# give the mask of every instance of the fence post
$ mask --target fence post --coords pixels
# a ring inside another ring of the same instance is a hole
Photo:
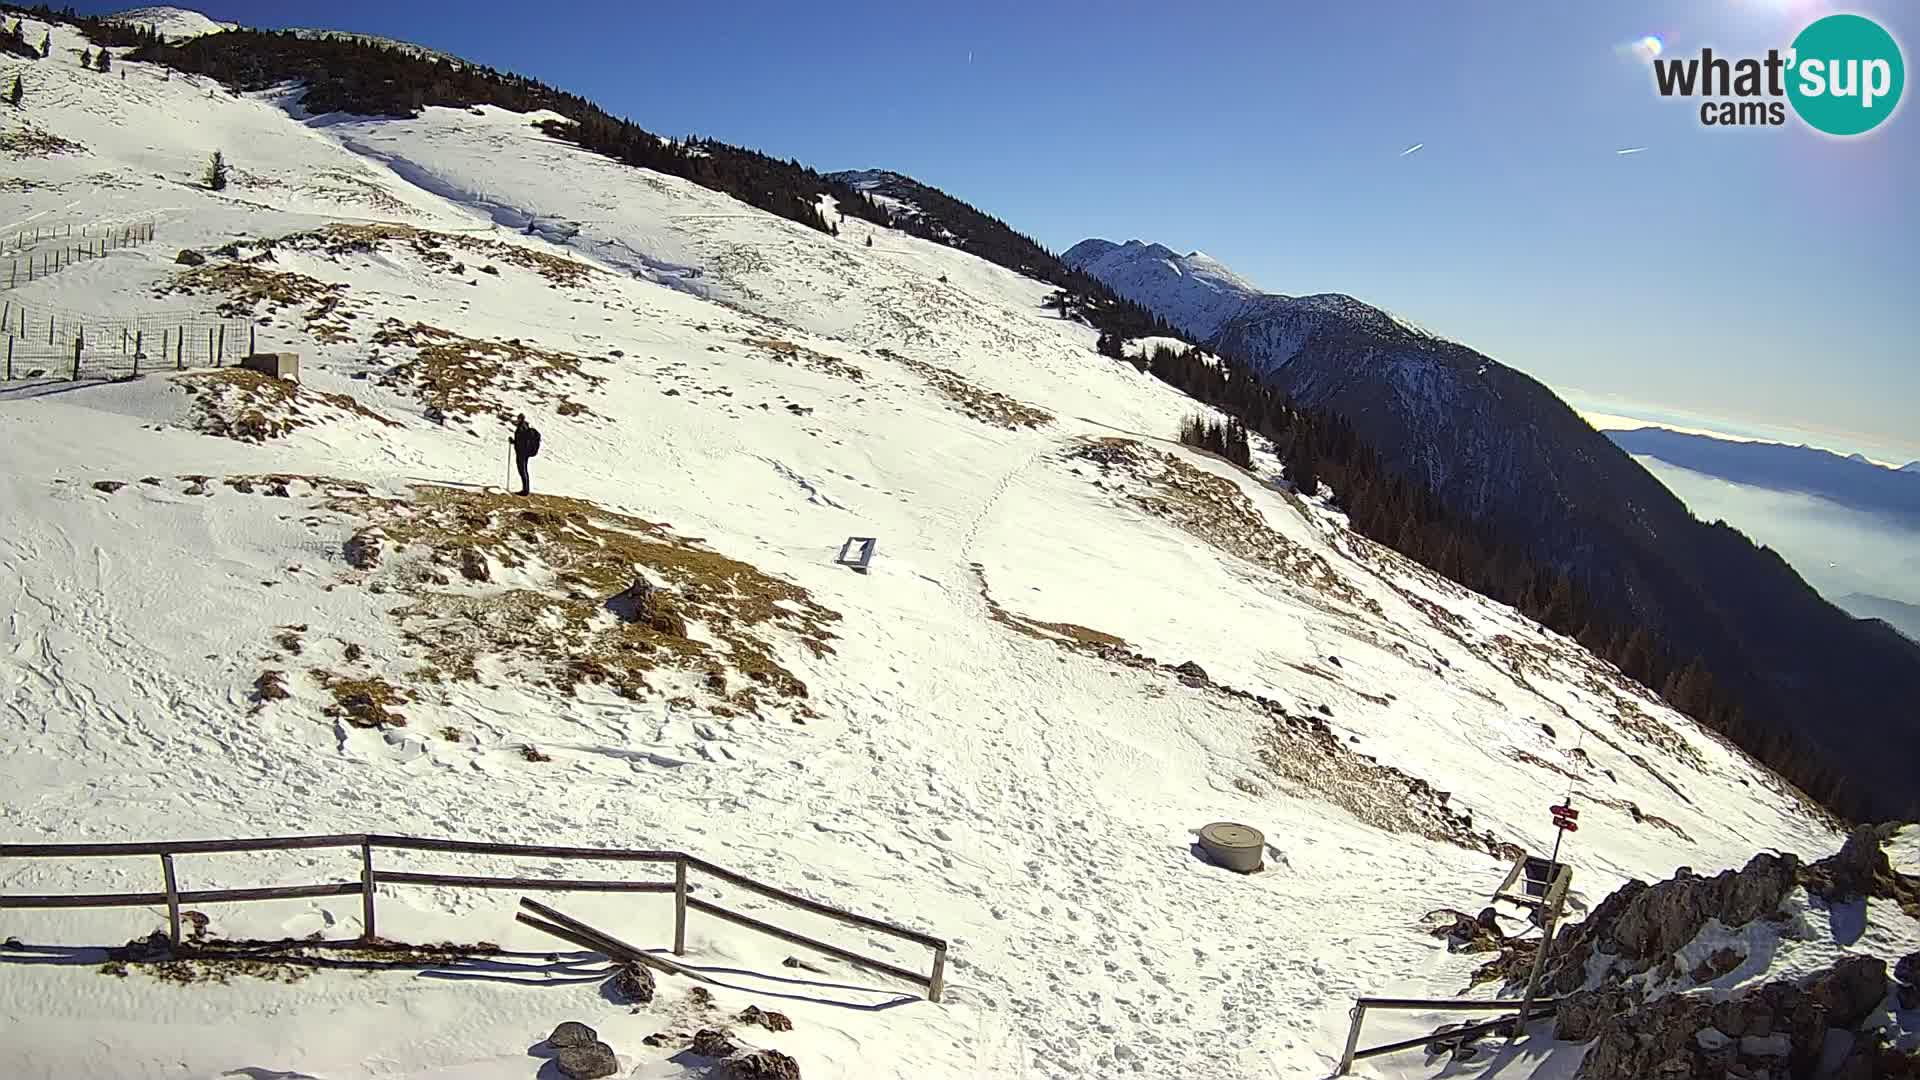
[[[12,366],[14,347],[14,340],[10,333],[7,337],[7,347],[5,365],[5,380],[10,381],[12,377]]]
[[[76,337],[74,348],[72,372],[72,380],[77,381],[80,376],[81,351],[83,342],[81,338]]]
[[[169,918],[169,936],[172,946],[177,949],[181,942],[179,900],[176,873],[171,854],[162,853],[160,857],[163,870]]]
[[[225,329],[224,322],[218,326],[218,348],[216,366],[224,359],[224,333]]]
[[[687,859],[683,856],[676,859],[675,898],[675,918],[674,955],[684,955],[687,906]]]
[[[176,327],[174,342],[176,357],[176,370],[184,370],[183,358],[184,354],[184,326]]]
[[[944,991],[944,973],[947,949],[944,945],[935,950],[934,954],[932,971],[929,983],[929,1002],[934,1003],[941,1003]]]
[[[217,356],[214,351],[215,337],[214,329],[210,327],[208,331],[209,347],[208,345],[210,366],[219,367]]]
[[[1363,1004],[1357,1002],[1351,1013],[1350,1029],[1344,1051],[1334,1074],[1336,1076],[1345,1076],[1350,1072],[1356,1051],[1366,1008]]]
[[[144,355],[142,343],[143,331],[136,331],[135,338],[132,372],[135,378],[138,378],[140,361]]]
[[[375,920],[375,883],[370,840],[362,840],[362,850],[363,940],[369,942],[373,941],[376,935]]]
[[[249,333],[248,356],[256,355],[256,338],[254,325],[249,323]]]
[[[49,314],[49,328],[48,343],[50,346],[54,344],[55,330],[55,315]]]

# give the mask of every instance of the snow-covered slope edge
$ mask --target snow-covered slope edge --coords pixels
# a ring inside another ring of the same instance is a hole
[[[18,384],[0,390],[3,585],[11,611],[0,656],[1,837],[80,840],[364,830],[689,850],[821,899],[923,927],[954,942],[943,1006],[814,956],[696,916],[689,956],[717,977],[715,1023],[752,1003],[791,1014],[794,1031],[751,1035],[819,1077],[1325,1074],[1356,992],[1451,992],[1469,969],[1407,929],[1436,904],[1482,896],[1502,869],[1486,849],[1542,843],[1542,808],[1575,782],[1592,823],[1572,854],[1589,903],[1619,879],[1743,863],[1757,844],[1816,851],[1836,839],[1767,775],[1570,644],[1349,534],[1326,508],[1291,497],[1264,452],[1251,474],[1164,441],[1198,405],[1092,350],[1094,333],[1043,308],[1049,287],[959,252],[852,221],[827,237],[678,181],[592,158],[500,110],[431,109],[416,120],[291,119],[281,98],[208,95],[208,85],[125,63],[126,81],[29,65],[35,122],[81,149],[17,160],[25,221],[158,220],[161,242],[81,265],[8,295],[31,310],[238,305],[268,346],[303,354],[298,392],[227,373],[159,373],[126,383]],[[561,1019],[587,1018],[641,1076],[701,1071],[641,1038],[700,1022],[677,980],[637,1014],[602,1001],[591,964],[547,965],[551,942],[512,923],[512,896],[416,887],[382,892],[382,934],[413,941],[490,941],[528,953],[507,981],[389,972],[174,986],[138,963],[122,981],[92,966],[6,962],[0,1041],[14,1073],[135,1076],[295,1070],[313,1075],[526,1076],[529,1046]],[[352,936],[360,911],[350,898],[220,907],[205,912],[217,937]],[[122,941],[153,929],[155,910],[18,913],[6,934],[44,949]],[[190,888],[350,879],[350,864],[318,854],[181,861]],[[153,889],[146,865],[5,863],[0,891]],[[1244,879],[1196,859],[1191,829],[1224,818],[1265,830],[1268,870]],[[531,500],[505,496],[501,417],[524,410],[546,434]],[[615,568],[647,575],[685,622],[636,628],[606,607]],[[565,909],[650,945],[672,921],[662,906],[568,896]],[[187,185],[211,145],[229,147],[237,181],[223,194]],[[857,576],[830,561],[847,535],[880,537],[873,573]],[[835,939],[912,967],[925,955],[858,937]],[[782,923],[789,914],[719,888],[710,897]],[[421,870],[502,873],[501,864],[456,857]],[[532,237],[494,223],[566,222]]]

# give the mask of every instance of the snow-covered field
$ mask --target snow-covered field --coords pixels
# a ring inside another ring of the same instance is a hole
[[[1166,441],[1196,403],[1093,350],[1095,332],[1041,307],[1050,287],[949,249],[850,219],[828,237],[687,183],[584,154],[500,109],[432,109],[413,121],[301,116],[293,93],[235,97],[210,83],[123,61],[109,77],[60,60],[24,64],[27,110],[5,117],[80,144],[75,152],[8,158],[0,230],[156,220],[158,240],[0,294],[10,304],[106,314],[242,300],[266,348],[302,354],[297,396],[202,372],[0,386],[0,593],[0,842],[97,841],[372,831],[552,844],[682,849],[822,900],[950,938],[946,1002],[695,914],[687,959],[715,980],[716,1009],[780,1008],[796,1030],[742,1038],[794,1054],[806,1077],[1325,1076],[1357,993],[1457,994],[1474,966],[1423,932],[1435,907],[1480,908],[1506,869],[1488,847],[1548,845],[1547,807],[1572,788],[1584,817],[1566,852],[1582,904],[1630,878],[1739,865],[1761,847],[1825,855],[1839,837],[1765,772],[1571,644],[1346,532],[1337,513],[1291,495],[1265,453],[1252,474]],[[512,922],[515,894],[391,887],[380,898],[381,933],[411,941],[490,941],[525,955],[442,972],[318,970],[293,983],[236,975],[228,985],[101,975],[97,950],[160,926],[162,909],[7,913],[0,968],[0,1062],[21,1076],[533,1076],[529,1047],[563,1018],[593,1023],[634,1076],[704,1075],[702,1061],[639,1040],[691,1020],[683,980],[636,1013],[604,1000],[587,961],[548,962],[551,941]],[[619,627],[598,601],[561,561],[653,538],[641,568],[690,612],[685,642],[641,659],[592,651]],[[357,934],[358,898],[211,907],[211,934],[234,938]],[[352,879],[347,852],[182,858],[185,889]],[[0,863],[0,893],[154,890],[159,869],[146,860]],[[670,941],[671,903],[586,895],[548,900],[640,945]],[[1245,878],[1198,859],[1192,830],[1219,819],[1264,830],[1268,868]],[[723,886],[708,897],[916,968],[925,950],[824,927]],[[507,498],[504,418],[523,410],[545,434],[530,501]],[[336,714],[346,678],[399,689],[406,726],[362,729]],[[377,523],[393,540],[379,569],[349,565],[345,542]],[[879,538],[871,574],[833,564],[847,536]],[[434,568],[433,549],[477,553],[484,581]],[[505,861],[444,856],[408,868],[504,873]],[[236,170],[224,193],[194,183],[216,147]],[[1565,1053],[1507,1063],[1507,1076],[1567,1069]],[[266,670],[282,671],[286,698],[255,700]],[[209,252],[211,274],[173,264],[181,248]],[[520,865],[527,875],[583,876],[581,867]],[[56,59],[87,44],[56,27]],[[1418,1075],[1419,1054],[1374,1074]]]

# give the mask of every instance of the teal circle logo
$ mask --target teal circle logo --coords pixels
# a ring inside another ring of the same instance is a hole
[[[1874,129],[1893,113],[1904,87],[1904,64],[1898,45],[1887,31],[1870,19],[1852,14],[1837,14],[1821,18],[1804,28],[1792,43],[1793,59],[1787,90],[1793,109],[1807,124],[1824,133],[1840,136],[1858,135]]]

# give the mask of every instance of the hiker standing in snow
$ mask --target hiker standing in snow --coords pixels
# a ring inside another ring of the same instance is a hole
[[[528,423],[523,413],[516,417],[515,427],[511,439],[511,444],[516,465],[521,481],[521,490],[519,494],[523,496],[530,495],[529,460],[539,452],[541,436],[539,432]]]

